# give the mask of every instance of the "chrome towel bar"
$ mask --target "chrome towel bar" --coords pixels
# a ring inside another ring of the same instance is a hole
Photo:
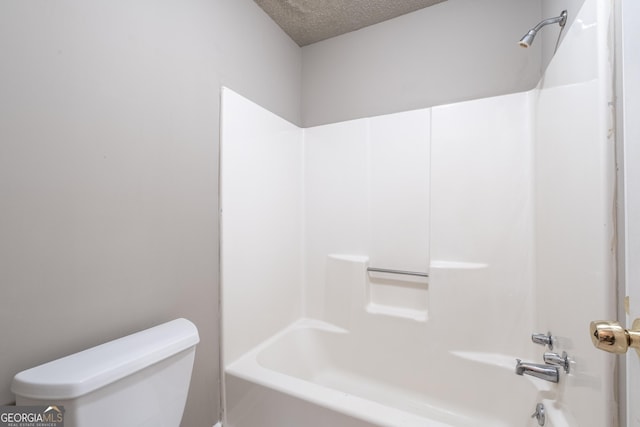
[[[367,270],[369,272],[374,272],[387,273],[405,275],[423,277],[429,277],[428,273],[418,272],[407,271],[399,270],[387,269],[368,267]]]

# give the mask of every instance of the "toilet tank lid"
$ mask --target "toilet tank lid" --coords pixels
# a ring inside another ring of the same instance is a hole
[[[73,399],[91,392],[136,372],[142,369],[196,345],[200,341],[196,326],[188,320],[180,318],[88,349],[15,374],[11,387],[12,392],[19,396],[34,399]]]

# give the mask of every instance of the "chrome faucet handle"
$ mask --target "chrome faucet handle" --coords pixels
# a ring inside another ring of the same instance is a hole
[[[544,352],[543,359],[546,364],[563,367],[564,370],[567,375],[570,371],[570,360],[565,350],[562,355],[556,354],[558,353]]]
[[[547,346],[549,350],[553,350],[553,337],[549,331],[547,334],[539,334],[541,333],[531,335],[532,342],[538,344]]]

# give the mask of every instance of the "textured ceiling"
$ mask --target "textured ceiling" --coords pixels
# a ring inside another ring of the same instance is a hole
[[[254,0],[300,47],[365,27],[445,1],[446,0]]]

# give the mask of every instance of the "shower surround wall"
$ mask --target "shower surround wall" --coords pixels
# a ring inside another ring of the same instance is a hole
[[[617,405],[613,388],[616,356],[594,349],[588,333],[588,324],[595,319],[616,319],[616,268],[615,131],[612,74],[614,56],[613,47],[613,15],[612,2],[587,0],[546,72],[535,94],[536,120],[535,166],[536,190],[535,205],[536,255],[536,331],[550,331],[559,338],[554,351],[567,351],[575,361],[572,373],[560,387],[557,399],[545,406],[562,411],[570,426],[617,426]]]
[[[413,354],[418,359],[437,349],[458,352],[454,358],[484,364],[488,354],[502,354],[499,364],[509,365],[507,378],[512,381],[511,359],[536,357],[528,338],[533,326],[533,268],[532,101],[530,92],[298,130],[288,123],[229,90],[224,90],[223,140],[221,172],[224,362],[226,367],[238,366],[249,351],[299,318],[316,318],[348,331],[366,348],[384,345],[397,354]],[[242,426],[254,423],[238,399],[247,384],[227,374],[228,426]],[[367,266],[429,273],[429,279],[364,271]],[[474,412],[491,426],[500,410],[490,413]],[[470,322],[481,321],[483,333],[470,333]],[[428,384],[431,374],[416,374]]]
[[[229,286],[223,286],[221,290],[224,301],[224,360],[231,361],[301,316],[302,280],[302,195],[302,133],[299,128],[246,100],[228,89],[223,87],[222,140],[227,141],[221,145],[221,183],[221,240],[221,278]]]
[[[410,112],[305,129],[305,242],[305,311],[307,316],[321,319],[335,298],[327,298],[326,291],[335,287],[326,280],[327,254],[346,254],[367,256],[372,266],[420,272],[429,271],[429,233],[430,109]],[[408,299],[404,305],[412,302],[417,305],[404,307],[423,317],[426,312],[426,283],[419,285],[399,287],[395,292],[384,283],[378,283],[370,289],[373,299],[390,290],[390,298]],[[373,301],[371,309],[376,307]]]
[[[587,330],[589,320],[614,317],[614,144],[611,129],[610,2],[587,1],[536,90],[301,130],[230,91],[224,90],[222,161],[222,270],[226,424],[231,427],[299,425],[388,426],[533,426],[530,414],[540,400],[547,408],[547,427],[575,427],[615,425],[615,402],[611,383],[615,357],[592,349]],[[557,336],[554,351],[567,351],[571,359],[571,374],[561,373],[559,384],[514,375],[515,357],[540,364],[544,349],[529,342],[531,332],[549,332]],[[368,266],[429,272],[429,279],[365,272]],[[450,372],[463,379],[459,389],[449,379]]]
[[[532,296],[532,193],[531,93],[523,93],[299,130],[292,125],[225,88],[224,97],[222,165],[223,255],[225,364],[232,361],[300,316],[325,319],[336,299],[326,295],[336,289],[327,279],[329,255],[367,257],[370,266],[430,273],[431,279],[411,279],[404,276],[372,273],[369,297],[380,299],[367,307],[373,311],[396,297],[397,316],[425,321],[431,310],[438,312],[455,299],[455,310],[446,309],[441,314],[458,324],[456,312],[474,313],[485,321],[494,318],[496,329],[505,317],[511,319],[508,332],[484,348],[488,351],[504,350],[517,355],[527,351],[526,345],[513,349],[513,343],[523,343],[532,326],[532,307],[526,305]],[[427,303],[434,292],[441,302]]]

